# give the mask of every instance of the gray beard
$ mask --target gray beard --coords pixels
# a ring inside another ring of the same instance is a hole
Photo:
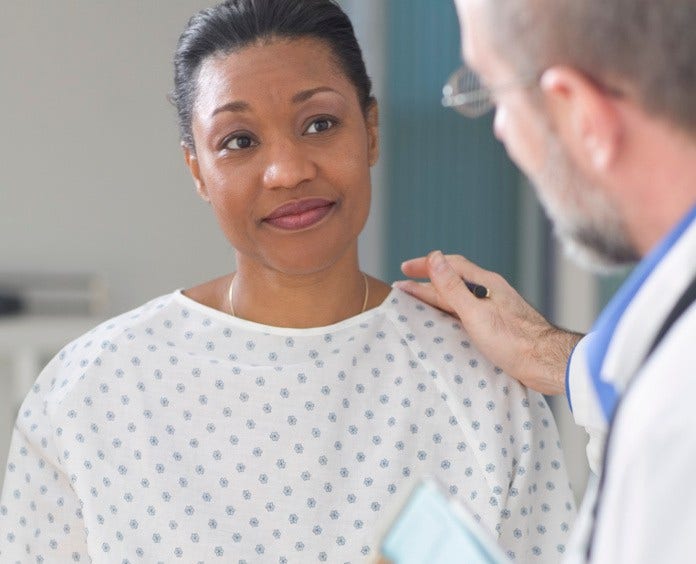
[[[549,131],[547,139],[547,151],[546,164],[540,174],[532,180],[544,209],[552,221],[555,233],[561,241],[568,256],[581,265],[590,270],[601,273],[609,273],[624,269],[640,259],[640,255],[630,242],[625,228],[616,209],[603,192],[584,177],[576,168],[553,133]]]

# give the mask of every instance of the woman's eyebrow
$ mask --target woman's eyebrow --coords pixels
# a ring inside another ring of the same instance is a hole
[[[309,99],[318,93],[327,92],[333,93],[343,97],[341,93],[336,90],[326,86],[321,86],[315,88],[304,90],[297,93],[291,99],[292,103],[296,104],[301,103]],[[244,112],[249,111],[251,107],[249,103],[244,101],[232,101],[218,107],[212,112],[212,116],[224,111],[231,112]]]
[[[322,86],[310,89],[301,91],[297,93],[292,97],[291,101],[294,103],[301,103],[309,99],[313,96],[319,93],[324,92],[329,92],[334,93],[342,97],[344,96],[338,91],[327,86]]]
[[[216,108],[211,115],[212,116],[224,111],[235,112],[244,112],[249,110],[250,106],[247,102],[241,101],[232,101]]]

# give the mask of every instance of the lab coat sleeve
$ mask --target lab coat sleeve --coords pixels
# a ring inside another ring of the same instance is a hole
[[[607,430],[607,424],[598,401],[587,365],[585,348],[587,344],[587,335],[576,346],[569,360],[566,384],[566,391],[575,422],[580,426],[584,427],[589,436],[586,452],[590,469],[593,473],[598,474],[601,468],[602,459]]]
[[[696,332],[696,305],[688,316],[680,319],[645,366],[619,409],[612,436],[605,484],[599,510],[594,549],[595,561],[622,564],[649,564],[657,562],[694,562],[696,553],[696,534],[694,471],[696,464],[696,441],[694,435],[696,416],[693,401],[696,392],[694,336]]]

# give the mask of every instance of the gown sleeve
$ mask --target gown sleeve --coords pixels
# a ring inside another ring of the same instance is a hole
[[[62,458],[69,455],[60,451],[60,439],[63,429],[52,424],[50,414],[50,402],[46,399],[55,386],[57,361],[53,360],[43,371],[21,407],[13,432],[0,505],[0,561],[9,564],[31,562],[89,562],[87,551],[86,533],[82,516],[81,502],[71,484],[72,479],[63,469]]]
[[[516,457],[502,517],[500,542],[503,546],[516,547],[520,550],[508,555],[519,562],[559,562],[565,552],[569,531],[575,520],[576,511],[573,493],[567,476],[563,453],[551,411],[543,396],[530,390],[522,390],[522,401],[513,403],[521,406],[511,419],[518,424],[517,430],[511,436],[511,444],[516,445]]]

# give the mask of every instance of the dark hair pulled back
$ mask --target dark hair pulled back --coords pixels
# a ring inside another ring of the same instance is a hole
[[[211,56],[230,53],[260,41],[267,41],[279,38],[315,38],[326,42],[344,73],[356,88],[363,111],[367,110],[372,101],[371,84],[351,22],[334,0],[226,0],[216,6],[203,10],[192,17],[179,39],[174,59],[174,88],[170,98],[177,108],[181,141],[188,149],[195,150],[191,126],[193,106],[196,98],[198,74],[202,63]]]

